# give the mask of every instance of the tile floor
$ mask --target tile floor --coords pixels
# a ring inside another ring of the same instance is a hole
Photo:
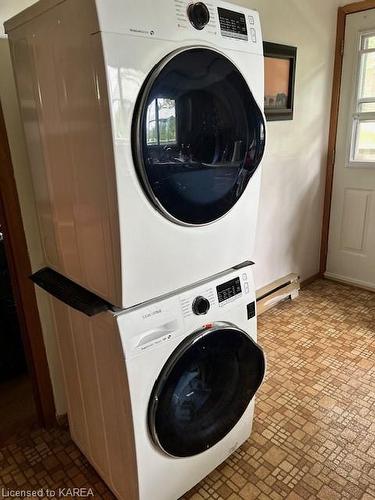
[[[31,381],[27,375],[22,375],[12,380],[0,383],[0,448],[5,445],[9,437],[13,435],[21,427],[31,426],[36,420],[36,410],[34,404]]]
[[[259,322],[259,340],[267,353],[269,370],[266,380],[257,398],[254,426],[251,438],[222,465],[183,498],[187,500],[215,499],[246,500],[257,498],[265,500],[286,498],[290,500],[307,499],[333,500],[338,499],[375,499],[375,294],[325,281],[318,281],[302,292],[298,301],[284,303],[263,315]],[[49,432],[37,430],[31,433],[20,434],[17,440],[0,450],[0,499],[2,486],[8,489],[29,489],[69,487],[92,487],[96,497],[105,500],[113,497],[71,441],[66,430],[56,429]]]

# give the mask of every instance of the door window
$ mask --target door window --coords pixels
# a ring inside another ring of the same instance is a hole
[[[350,150],[349,166],[356,167],[375,167],[375,32],[365,33],[360,35],[360,42],[357,57],[357,85],[354,103],[352,135]]]
[[[211,447],[227,435],[240,419],[260,385],[264,376],[265,364],[263,352],[246,333],[231,326],[218,326],[210,329],[200,331],[187,338],[176,350],[169,359],[162,371],[154,387],[149,406],[149,428],[156,444],[169,454],[178,457],[185,457],[197,454]]]
[[[224,56],[212,50],[202,48],[185,50],[163,62],[150,76],[142,93],[135,116],[133,144],[136,167],[146,192],[156,208],[173,221],[190,225],[200,225],[214,221],[229,211],[241,196],[261,160],[264,151],[265,135],[263,116],[244,78],[235,66]]]

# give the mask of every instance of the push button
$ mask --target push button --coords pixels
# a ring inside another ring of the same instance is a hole
[[[256,34],[256,30],[253,28],[250,29],[251,38],[252,42],[256,43],[257,39]]]

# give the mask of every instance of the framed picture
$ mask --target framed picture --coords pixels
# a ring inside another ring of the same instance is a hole
[[[296,64],[297,48],[268,42],[263,43],[264,52],[265,74],[265,89],[264,108],[266,117],[268,121],[289,120],[293,120],[294,95]]]

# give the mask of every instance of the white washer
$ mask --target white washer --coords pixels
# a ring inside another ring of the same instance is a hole
[[[156,4],[154,0],[54,0],[39,2],[5,24],[12,46],[13,60],[33,175],[47,265],[117,306],[127,308],[174,291],[225,270],[252,257],[256,226],[260,180],[260,165],[265,142],[262,34],[258,13],[245,8],[220,1],[163,0]]]
[[[251,431],[254,403],[253,397],[263,380],[265,369],[265,360],[263,352],[256,342],[255,293],[251,265],[220,274],[216,278],[160,301],[156,301],[121,314],[117,318],[126,364],[131,401],[138,476],[139,499],[144,500],[176,500],[220,464],[248,438]]]

